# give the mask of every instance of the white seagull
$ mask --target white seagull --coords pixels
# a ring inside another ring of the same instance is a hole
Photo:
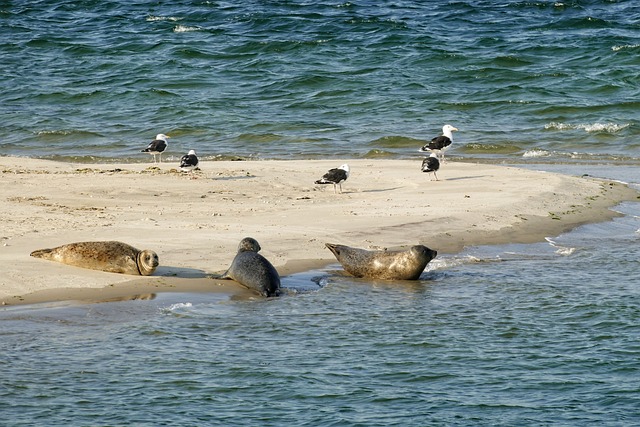
[[[156,157],[159,153],[160,160],[160,164],[162,162],[161,158],[162,154],[166,149],[168,145],[168,140],[169,136],[162,134],[157,134],[155,139],[149,143],[149,145],[144,149],[140,152],[145,152],[153,155],[154,159],[154,163],[157,162]]]
[[[181,169],[186,172],[190,172],[197,168],[199,161],[197,156],[195,150],[190,150],[187,155],[182,156],[180,164]]]
[[[438,181],[436,172],[439,170],[440,164],[436,154],[432,153],[431,155],[423,160],[421,167],[422,172],[425,172],[430,174],[433,173],[436,181]]]
[[[337,192],[336,185],[340,186],[340,194],[342,191],[341,184],[349,178],[350,170],[348,164],[343,164],[338,168],[334,168],[325,173],[321,179],[315,181],[315,184],[334,184],[334,192]]]
[[[450,125],[447,124],[442,127],[443,135],[434,138],[427,144],[422,147],[419,151],[425,152],[429,151],[433,153],[440,154],[443,162],[444,158],[445,151],[449,148],[453,141],[453,131],[458,131],[458,129]]]

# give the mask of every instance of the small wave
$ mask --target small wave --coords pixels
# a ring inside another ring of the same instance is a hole
[[[55,135],[59,135],[64,136],[72,134],[75,131],[65,130],[48,130],[44,131],[38,131],[36,134],[39,136]]]
[[[371,142],[371,145],[378,146],[386,148],[393,148],[416,147],[420,147],[424,145],[425,141],[409,137],[399,136],[385,136],[375,140]]]
[[[496,262],[502,261],[499,256],[492,258],[479,257],[469,254],[467,255],[457,256],[437,258],[431,261],[427,266],[426,271],[431,271],[446,270],[463,265]]]
[[[146,18],[146,21],[151,22],[163,21],[167,21],[176,22],[181,20],[184,18],[173,17],[155,16],[151,15]]]
[[[640,44],[635,44],[631,45],[621,45],[613,46],[611,49],[614,51],[618,51],[630,49],[635,49],[640,48]]]
[[[600,123],[598,122],[590,124],[573,124],[554,122],[545,125],[545,130],[558,130],[562,131],[567,130],[579,130],[581,129],[589,133],[598,132],[616,133],[630,126],[630,123],[623,124],[609,123]]]
[[[46,137],[67,136],[74,135],[82,137],[96,137],[101,135],[94,132],[81,130],[67,129],[56,129],[52,130],[43,130],[35,132],[36,135],[40,137]]]
[[[167,307],[160,308],[160,312],[166,315],[170,315],[178,317],[184,317],[189,315],[190,310],[193,306],[192,303],[188,302],[186,303],[174,303]]]
[[[635,159],[626,156],[614,155],[608,155],[600,153],[578,152],[574,152],[549,151],[539,148],[528,150],[521,156],[524,158],[528,158],[533,159],[538,158],[567,159],[585,161],[592,161],[596,160],[600,162],[607,161],[634,161]]]
[[[595,123],[590,125],[584,125],[583,129],[587,132],[604,132],[615,133],[623,129],[627,128],[630,124],[619,125],[612,123]]]
[[[548,151],[540,149],[533,149],[531,150],[527,150],[523,155],[523,157],[528,158],[534,158],[547,157],[551,155],[552,154]]]
[[[482,143],[468,143],[458,149],[464,153],[479,153],[502,154],[509,154],[518,152],[522,149],[517,146],[508,144]]]
[[[178,26],[174,27],[173,31],[177,33],[188,32],[200,31],[202,29],[198,27],[193,27],[181,25],[176,25]]]
[[[167,311],[171,311],[171,312],[182,309],[186,308],[190,308],[192,307],[192,303],[175,303],[168,307]]]
[[[559,255],[566,256],[572,255],[575,252],[576,248],[570,247],[558,247],[555,253]]]
[[[576,248],[574,247],[569,247],[560,245],[552,239],[548,237],[544,239],[554,248],[556,248],[555,253],[559,255],[566,256],[572,255],[576,250]]]
[[[373,149],[369,151],[362,157],[369,159],[386,158],[393,157],[394,154],[388,151],[377,149]]]
[[[238,135],[237,140],[243,144],[250,143],[256,143],[260,144],[267,143],[272,143],[277,141],[281,141],[284,137],[280,134],[268,133],[245,133]]]

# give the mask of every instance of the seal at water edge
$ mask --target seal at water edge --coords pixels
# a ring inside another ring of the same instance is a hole
[[[327,248],[331,251],[346,271],[355,277],[390,280],[417,280],[429,262],[437,256],[437,251],[422,245],[416,245],[407,250],[401,251],[373,250],[373,251],[335,244],[326,243]]]
[[[258,253],[262,249],[255,239],[248,237],[240,241],[237,253],[230,266],[226,272],[221,275],[209,275],[210,278],[225,279],[231,279],[252,290],[256,291],[262,295],[267,297],[278,296],[280,293],[280,278],[278,272],[268,260]]]
[[[82,242],[72,243],[49,249],[44,249],[33,251],[30,256],[58,262],[74,266],[90,269],[116,273],[147,276],[153,274],[159,264],[158,255],[152,250],[139,250],[127,244],[116,241],[98,241],[96,242]]]

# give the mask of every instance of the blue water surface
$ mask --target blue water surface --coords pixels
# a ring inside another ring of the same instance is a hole
[[[559,162],[606,161],[638,164],[638,127],[640,6],[635,1],[485,1],[260,1],[230,2],[219,1],[57,1],[10,2],[0,6],[0,115],[0,155],[16,155],[76,161],[149,161],[140,151],[159,132],[173,137],[166,158],[175,160],[193,148],[205,159],[345,157],[410,157],[448,122],[458,127],[453,153],[464,159]]]

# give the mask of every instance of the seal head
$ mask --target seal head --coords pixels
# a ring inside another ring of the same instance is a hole
[[[140,275],[144,276],[148,276],[153,274],[159,265],[159,258],[156,252],[149,250],[143,250],[138,253],[136,262]]]

